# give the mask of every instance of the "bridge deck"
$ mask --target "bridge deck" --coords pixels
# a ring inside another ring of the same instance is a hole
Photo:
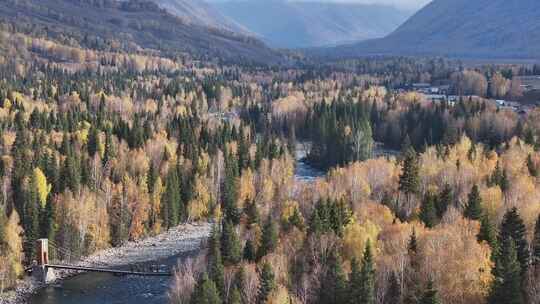
[[[81,271],[95,272],[110,273],[124,275],[147,276],[170,276],[173,274],[169,272],[144,272],[136,271],[122,270],[118,270],[103,268],[86,267],[78,266],[64,265],[46,264],[44,266],[56,269],[63,269]]]

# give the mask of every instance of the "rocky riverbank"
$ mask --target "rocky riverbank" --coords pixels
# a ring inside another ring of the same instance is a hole
[[[211,224],[207,223],[191,223],[178,226],[156,236],[150,237],[140,241],[128,242],[121,247],[111,248],[98,252],[75,264],[78,266],[90,266],[107,268],[146,262],[163,259],[199,249],[203,243],[208,237],[211,231]],[[31,278],[27,278],[19,284],[15,290],[5,294],[0,297],[0,304],[14,304],[25,303],[28,296],[44,286]],[[57,277],[60,280],[76,274],[76,272],[68,271],[58,272]]]

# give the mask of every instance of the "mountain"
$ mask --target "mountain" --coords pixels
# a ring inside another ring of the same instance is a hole
[[[271,46],[281,48],[298,48],[316,46],[334,45],[342,43],[382,37],[394,30],[409,16],[409,12],[400,10],[390,6],[378,5],[366,5],[351,3],[307,2],[296,2],[284,0],[262,0],[242,1],[238,0],[220,1],[215,1],[210,3],[223,15],[228,17],[257,35]]]
[[[447,56],[463,58],[506,59],[517,59],[538,58],[540,51],[540,1],[536,0],[435,0],[418,12],[401,26],[385,38],[372,40],[346,46],[315,51],[316,53],[334,57],[348,57],[362,55],[410,55]]]
[[[213,7],[213,6],[202,0],[152,0],[161,7],[166,9],[170,12],[181,18],[185,22],[204,26],[213,28],[222,29],[245,34],[249,34],[248,30],[230,18],[223,15]]]
[[[179,53],[187,53],[197,58],[219,59],[240,62],[248,62],[269,63],[281,61],[282,55],[270,49],[261,42],[253,38],[231,32],[188,23],[166,11],[153,2],[140,0],[117,1],[113,0],[1,0],[0,5],[0,22],[17,31],[34,36],[44,36],[62,41],[74,41],[83,47],[95,49],[112,49],[133,52],[142,49],[154,49],[173,56]]]

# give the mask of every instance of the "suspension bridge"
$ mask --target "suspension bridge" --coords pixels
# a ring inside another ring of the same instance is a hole
[[[31,268],[33,275],[37,276],[42,282],[47,283],[55,280],[56,278],[54,270],[68,270],[82,272],[93,272],[110,273],[116,275],[149,276],[157,277],[160,276],[171,276],[172,272],[169,270],[163,271],[160,267],[155,265],[141,266],[137,265],[127,266],[123,269],[114,269],[106,264],[95,261],[87,261],[81,263],[81,254],[75,254],[70,250],[57,245],[54,241],[50,241],[47,239],[40,239],[36,241],[37,259]]]

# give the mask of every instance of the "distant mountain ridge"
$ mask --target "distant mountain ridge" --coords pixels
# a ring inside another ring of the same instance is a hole
[[[150,1],[144,0],[129,0],[123,1],[107,0],[3,0],[0,3],[0,22],[8,24],[17,31],[33,35],[45,35],[61,40],[71,37],[84,47],[108,50],[112,48],[135,52],[140,48],[153,49],[174,55],[179,52],[188,53],[197,58],[219,59],[240,62],[274,63],[282,60],[283,56],[252,37],[221,30],[188,23]]]
[[[161,7],[176,15],[186,22],[209,27],[227,30],[239,33],[248,34],[250,33],[247,29],[230,18],[223,15],[211,5],[203,0],[152,0]]]
[[[401,26],[385,38],[372,40],[359,43],[316,51],[316,54],[333,57],[349,57],[361,55],[408,55],[449,56],[463,58],[540,59],[540,1],[536,0],[435,0],[418,12]]]
[[[301,2],[282,0],[249,1],[231,0],[229,1],[218,1],[210,3],[216,10],[257,35],[270,46],[281,48],[299,48],[315,46],[334,45],[342,43],[382,37],[397,28],[412,13],[389,6],[379,5],[367,5],[351,3],[336,3],[317,1]]]

